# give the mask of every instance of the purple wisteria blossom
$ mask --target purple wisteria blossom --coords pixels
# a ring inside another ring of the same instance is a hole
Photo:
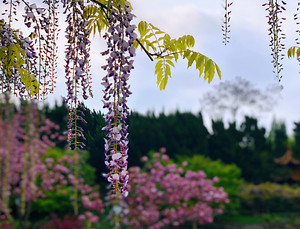
[[[136,26],[131,24],[133,17],[133,15],[129,9],[129,6],[119,6],[119,9],[111,7],[111,9],[108,21],[110,25],[107,32],[104,36],[107,42],[108,49],[101,54],[107,56],[107,64],[102,67],[108,72],[102,80],[102,85],[105,87],[103,100],[104,106],[108,111],[104,118],[107,124],[103,129],[107,132],[105,143],[105,154],[106,156],[105,163],[110,172],[104,175],[111,184],[113,189],[113,195],[117,196],[121,195],[126,196],[128,195],[128,189],[127,185],[129,177],[127,169],[128,134],[126,120],[129,113],[129,109],[127,105],[127,99],[131,93],[129,89],[130,87],[127,82],[131,71],[134,67],[132,58],[135,54],[135,50],[132,45],[137,36],[134,32]]]

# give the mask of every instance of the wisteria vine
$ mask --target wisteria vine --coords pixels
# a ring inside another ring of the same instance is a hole
[[[101,54],[107,57],[107,64],[102,67],[107,73],[103,80],[102,85],[105,87],[103,100],[104,108],[108,109],[105,119],[107,125],[103,128],[107,133],[105,141],[105,163],[109,170],[109,173],[105,175],[112,186],[113,190],[113,195],[118,196],[122,195],[127,197],[128,193],[127,183],[129,178],[127,168],[128,134],[126,122],[127,116],[129,112],[127,104],[127,99],[131,93],[129,89],[128,80],[130,72],[133,68],[133,60],[131,59],[135,54],[135,50],[132,44],[136,39],[136,35],[134,31],[136,26],[131,24],[133,17],[128,5],[124,7],[120,5],[117,9],[111,5],[110,14],[108,19],[109,23],[109,28],[107,32],[104,36],[107,42],[108,49]]]

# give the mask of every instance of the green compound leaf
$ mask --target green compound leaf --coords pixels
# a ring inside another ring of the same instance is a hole
[[[221,80],[221,72],[217,64],[213,61],[207,57],[200,53],[189,49],[195,46],[195,40],[193,36],[189,35],[182,36],[177,39],[172,39],[170,35],[162,31],[158,28],[151,24],[144,21],[141,21],[138,26],[138,31],[140,34],[139,40],[142,46],[141,48],[142,50],[146,49],[148,56],[153,56],[160,61],[156,62],[155,70],[155,74],[157,78],[157,85],[162,91],[166,87],[169,77],[171,77],[171,66],[176,67],[173,61],[177,62],[180,56],[181,57],[188,60],[187,68],[191,67],[195,63],[196,68],[199,72],[199,78],[204,74],[204,79],[210,83],[213,79],[216,73]],[[139,43],[135,42],[134,47],[138,47]]]

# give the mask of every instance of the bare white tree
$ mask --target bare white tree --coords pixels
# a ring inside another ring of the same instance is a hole
[[[208,113],[213,119],[217,118],[221,118],[229,113],[233,121],[235,121],[238,114],[241,110],[250,109],[256,112],[265,112],[269,111],[273,108],[280,96],[281,86],[277,85],[268,86],[265,90],[261,90],[257,88],[249,81],[245,79],[237,76],[234,80],[230,81],[225,81],[215,86],[200,99],[201,106],[203,111]]]

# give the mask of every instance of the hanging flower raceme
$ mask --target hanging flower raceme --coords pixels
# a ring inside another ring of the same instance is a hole
[[[134,67],[132,58],[135,54],[135,50],[132,45],[136,38],[136,34],[134,32],[135,26],[130,24],[133,18],[128,6],[121,6],[117,9],[110,6],[109,24],[110,26],[104,37],[107,41],[108,49],[104,52],[102,54],[107,56],[107,64],[102,68],[108,72],[103,79],[102,85],[105,87],[103,100],[104,108],[108,109],[105,119],[107,125],[103,128],[107,133],[105,141],[105,154],[106,156],[105,163],[109,170],[109,173],[105,175],[113,188],[113,193],[118,196],[120,194],[127,197],[128,193],[127,183],[129,178],[127,168],[128,135],[126,121],[128,113],[127,99],[131,93],[127,82],[131,71]]]
[[[267,2],[262,5],[266,7],[266,11],[268,12],[268,17],[267,15],[269,27],[270,43],[269,47],[270,46],[271,47],[273,60],[272,61],[274,69],[274,71],[273,71],[278,79],[280,81],[282,77],[281,72],[283,68],[282,65],[281,61],[283,60],[284,56],[283,52],[285,48],[283,41],[285,39],[285,35],[282,31],[281,27],[282,23],[286,18],[280,16],[281,13],[286,10],[285,8],[286,2],[281,0],[268,0]]]
[[[65,73],[68,95],[67,93],[66,102],[68,105],[69,114],[68,131],[68,139],[69,147],[73,149],[74,165],[73,169],[74,171],[74,194],[73,198],[74,208],[74,213],[78,215],[78,200],[79,158],[78,149],[83,148],[84,144],[79,139],[84,139],[83,130],[78,124],[85,121],[83,117],[83,112],[79,109],[84,109],[80,102],[80,95],[84,100],[88,98],[87,90],[92,95],[90,86],[91,80],[89,72],[89,49],[90,42],[88,39],[89,31],[86,27],[86,21],[83,16],[84,4],[84,0],[62,0],[65,9],[64,13],[67,13],[66,23],[68,24],[65,32],[67,40],[67,44],[65,52],[66,54],[65,58],[66,62],[65,69]]]
[[[88,37],[89,31],[85,28],[86,22],[83,17],[83,13],[84,5],[82,0],[68,0],[63,2],[66,14],[68,11],[67,20],[68,25],[65,32],[66,32],[67,43],[65,60],[66,60],[65,72],[67,88],[68,93],[66,99],[66,103],[68,104],[69,112],[69,125],[68,123],[69,130],[68,139],[70,145],[74,145],[74,148],[80,148],[84,145],[78,141],[77,137],[83,136],[82,129],[78,127],[77,122],[78,120],[83,121],[82,115],[78,112],[78,107],[81,106],[79,98],[80,94],[80,88],[82,91],[82,97],[87,100],[88,96],[87,90],[92,95],[90,86],[91,80],[89,72],[89,46],[90,42],[87,37]]]
[[[224,24],[222,25],[223,39],[222,44],[223,42],[226,46],[228,42],[229,44],[230,36],[229,38],[230,28],[230,22],[231,18],[230,16],[231,12],[230,8],[233,3],[232,1],[226,0],[225,0],[224,7],[225,11],[224,18]]]

